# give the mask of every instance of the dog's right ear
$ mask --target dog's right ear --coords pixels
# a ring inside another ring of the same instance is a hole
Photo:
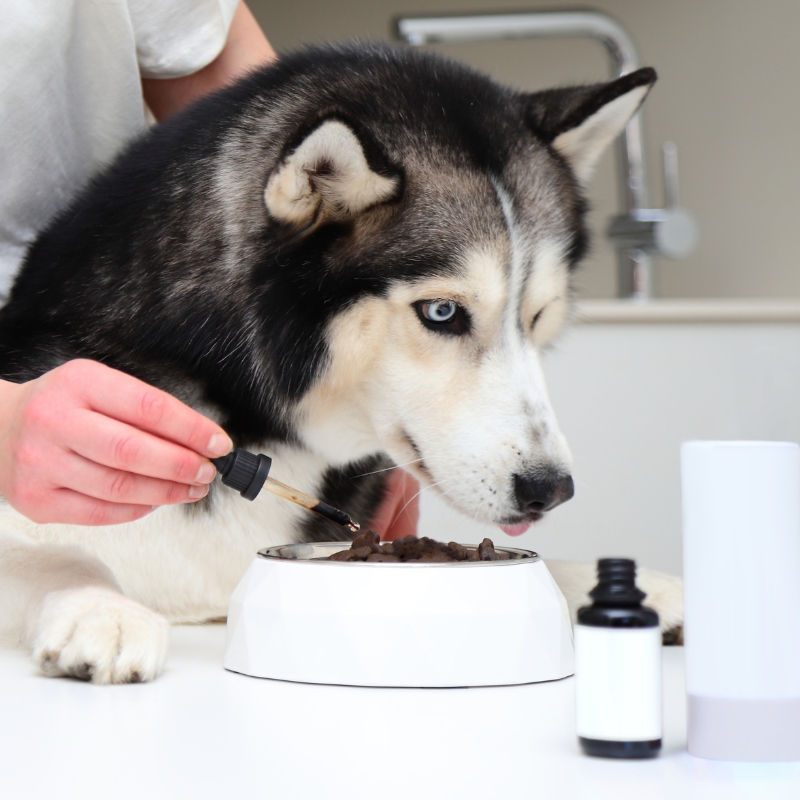
[[[651,68],[642,68],[608,83],[544,91],[526,96],[526,117],[529,125],[537,135],[562,155],[582,183],[588,180],[599,157],[606,147],[620,134],[639,107],[657,79],[656,71]]]
[[[361,140],[350,126],[337,118],[328,118],[311,131],[281,162],[268,180],[264,195],[267,210],[275,220],[301,228],[305,228],[326,222],[341,222],[351,219],[368,208],[394,199],[400,187],[400,177],[389,174],[382,174],[370,166]]]

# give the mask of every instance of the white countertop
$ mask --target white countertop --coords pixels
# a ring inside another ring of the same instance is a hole
[[[574,733],[573,679],[514,687],[463,689],[372,689],[307,685],[250,678],[223,671],[224,626],[174,628],[166,673],[153,684],[104,687],[39,677],[25,654],[0,649],[0,799],[7,800],[70,799],[154,800],[268,798],[277,800],[392,799],[515,800],[520,797],[541,800],[731,800],[800,798],[800,763],[756,764],[705,761],[686,754],[682,648],[664,648],[665,747],[660,758],[649,761],[611,761],[580,756]]]

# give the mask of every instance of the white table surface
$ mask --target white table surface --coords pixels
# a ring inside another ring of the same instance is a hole
[[[0,799],[7,800],[98,798],[149,800],[272,798],[276,800],[358,798],[458,799],[617,800],[727,800],[800,798],[800,763],[755,764],[705,761],[685,753],[685,711],[682,648],[665,648],[665,731],[663,755],[649,761],[614,761],[581,756],[574,732],[573,679],[515,687],[431,690],[329,687],[256,679],[226,672],[221,666],[225,626],[174,628],[166,673],[153,684],[98,687],[71,680],[40,678],[25,654],[0,649]]]

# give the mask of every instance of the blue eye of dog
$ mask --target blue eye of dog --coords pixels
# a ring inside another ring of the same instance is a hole
[[[413,305],[420,320],[425,327],[436,332],[459,336],[468,330],[469,322],[466,311],[452,300],[442,299],[416,301]]]
[[[443,323],[451,321],[455,316],[457,308],[456,304],[451,301],[445,300],[434,300],[423,305],[423,314],[430,321],[438,323]]]

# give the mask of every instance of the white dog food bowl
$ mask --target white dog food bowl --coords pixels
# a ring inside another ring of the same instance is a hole
[[[513,548],[495,548],[512,556],[511,560],[490,562],[414,563],[331,562],[322,559],[350,545],[339,542],[277,546],[260,551],[234,592],[229,605],[225,669],[252,676],[322,684],[411,687],[445,687],[519,684],[564,678],[573,673],[572,633],[566,601],[537,553]]]

